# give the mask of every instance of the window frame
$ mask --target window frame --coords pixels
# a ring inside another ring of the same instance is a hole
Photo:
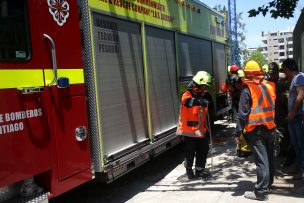
[[[16,59],[8,58],[1,58],[0,56],[0,63],[6,63],[18,62],[22,63],[27,62],[32,59],[32,48],[30,28],[29,5],[28,6],[29,2],[26,0],[22,0],[24,4],[23,5],[24,18],[23,20],[25,28],[25,37],[27,41],[26,42],[27,46],[28,56],[22,59],[14,58]]]

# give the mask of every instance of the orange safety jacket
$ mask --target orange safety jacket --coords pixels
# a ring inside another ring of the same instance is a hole
[[[250,132],[253,131],[256,126],[264,125],[265,126],[270,130],[274,128],[275,128],[275,123],[274,119],[275,113],[275,102],[276,96],[275,83],[271,82],[267,82],[263,81],[262,83],[258,84],[254,83],[251,81],[247,81],[245,82],[249,89],[250,90],[252,102],[251,111],[249,115],[248,122],[246,126],[245,127],[246,132]]]
[[[185,101],[186,103],[187,99],[192,98],[192,95],[190,91],[187,91],[183,94],[182,99],[182,106],[180,110],[179,121],[177,128],[176,135],[181,136],[193,137],[198,138],[204,138],[206,134],[207,130],[207,126],[206,117],[208,112],[208,108],[207,107],[197,106],[193,106],[189,108],[185,106]]]

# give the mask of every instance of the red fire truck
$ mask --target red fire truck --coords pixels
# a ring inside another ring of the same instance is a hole
[[[205,70],[214,75],[214,84],[206,94],[209,101],[212,115],[218,115],[229,110],[226,94],[221,92],[219,87],[226,81],[226,57],[224,16],[197,1],[189,0],[53,0],[0,0],[0,202],[12,198],[16,201],[42,201],[61,194],[92,179],[95,173],[105,173],[108,183],[179,143],[175,134],[179,105],[179,96],[194,74],[199,70]]]

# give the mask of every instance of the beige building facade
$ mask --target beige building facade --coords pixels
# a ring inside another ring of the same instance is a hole
[[[269,32],[267,33],[262,32],[262,43],[263,41],[262,49],[262,53],[268,61],[269,63],[272,62],[281,63],[287,58],[293,58],[293,29],[289,29],[291,30]]]

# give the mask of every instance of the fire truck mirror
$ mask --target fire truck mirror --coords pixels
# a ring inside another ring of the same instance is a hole
[[[60,77],[58,78],[57,79],[57,87],[60,88],[66,88],[70,86],[69,79],[69,78],[64,77]]]
[[[75,131],[76,139],[76,140],[80,142],[80,141],[84,141],[87,137],[87,130],[85,126],[80,126],[78,127],[77,127]]]

